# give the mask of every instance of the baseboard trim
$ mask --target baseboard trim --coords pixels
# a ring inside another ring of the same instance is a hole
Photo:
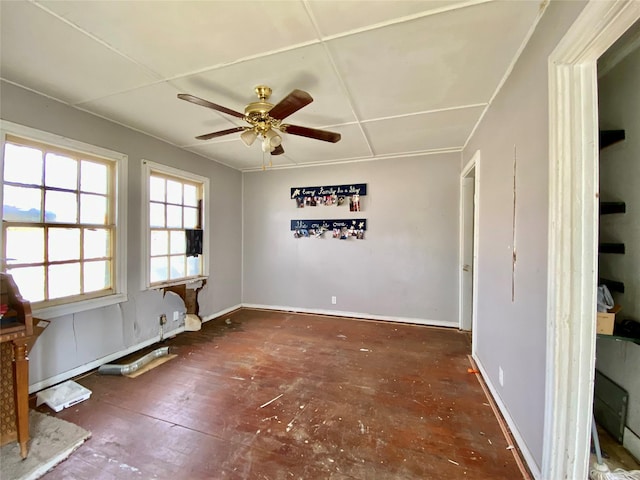
[[[246,308],[299,313],[334,316],[362,319],[384,321],[413,324],[429,326],[455,328],[459,328],[459,323],[456,321],[446,321],[392,316],[376,315],[357,312],[319,309],[313,309],[285,306],[281,306],[254,304],[243,303],[241,307]]]
[[[628,451],[636,460],[640,460],[640,437],[627,427],[626,426],[624,430],[623,441],[623,445]]]
[[[237,304],[233,306],[226,309],[224,309],[213,314],[202,317],[201,318],[202,322],[204,323],[214,319],[222,316],[236,311],[242,308],[243,304]]]
[[[530,472],[536,480],[542,480],[541,471],[525,442],[508,410],[502,401],[490,379],[481,361],[475,356],[471,356],[481,374],[483,382],[488,389],[495,404],[506,422],[515,441],[525,461]]]
[[[169,332],[165,332],[162,336],[160,334],[145,341],[131,346],[126,349],[105,356],[88,363],[67,371],[61,373],[30,385],[29,392],[31,394],[82,374],[97,368],[104,364],[135,352],[141,349],[154,344],[164,339],[172,337],[180,333],[184,332],[184,325]]]
[[[312,309],[283,306],[248,304],[242,303],[219,311],[201,318],[204,323],[236,311],[242,308],[248,308],[268,310],[333,316],[413,324],[429,326],[455,328],[459,327],[458,322],[453,322],[405,317],[386,316],[334,310]],[[130,354],[160,341],[164,338],[168,338],[184,332],[184,325],[164,334],[162,338],[158,335],[147,340],[131,346],[125,349],[100,358],[88,363],[37,382],[29,386],[29,394],[34,393],[72,378],[76,377],[112,361]]]

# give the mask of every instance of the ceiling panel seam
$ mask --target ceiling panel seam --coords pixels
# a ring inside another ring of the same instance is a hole
[[[33,4],[55,18],[70,26],[79,32],[130,62],[143,69],[152,76],[160,80],[164,77],[163,76],[148,66],[134,59],[129,56],[95,35],[87,31],[65,18],[57,14],[38,2],[33,2]]]
[[[466,149],[468,144],[478,128],[491,105],[511,74],[516,64],[527,45],[539,23],[548,5],[550,0],[542,0],[540,3],[540,7],[537,16],[523,39],[503,76],[478,119],[466,140],[462,148],[464,150]]]
[[[470,0],[463,3],[448,5],[443,7],[426,10],[419,13],[404,16],[354,29],[335,34],[323,36],[319,28],[316,29],[322,41],[328,41],[342,38],[390,26],[396,25],[450,11],[458,10],[472,6],[478,5],[491,2],[496,0]],[[309,0],[303,0],[306,8]]]
[[[360,121],[360,117],[356,111],[352,95],[343,78],[339,70],[328,46],[322,39],[322,35],[317,21],[309,5],[307,0],[303,0],[303,5],[315,30],[317,35],[321,38],[321,45],[328,59],[346,98],[350,109],[368,148],[370,155],[374,156],[376,155],[369,138],[364,129]]]
[[[452,111],[468,109],[481,107],[485,107],[489,104],[485,103],[478,103],[474,104],[471,104],[437,109],[421,111],[404,114],[400,114],[388,116],[374,118],[365,120],[361,120],[361,123],[370,123],[374,122],[387,120],[404,118],[408,117]]]

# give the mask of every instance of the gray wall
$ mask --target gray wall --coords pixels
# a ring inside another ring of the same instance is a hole
[[[625,214],[605,215],[600,218],[600,237],[603,242],[624,242],[626,249],[625,255],[602,254],[599,258],[599,271],[603,277],[624,281],[625,293],[612,292],[615,302],[623,307],[618,317],[640,321],[640,188],[640,105],[640,48],[638,48],[599,80],[599,103],[600,129],[625,129],[626,140],[606,148],[600,153],[600,197],[602,201],[625,201],[627,210]],[[640,346],[630,342],[620,342],[600,338],[597,342],[596,368],[627,390],[629,394],[627,427],[640,437],[640,376],[636,373],[640,362]],[[633,452],[636,457],[640,458],[637,440]],[[625,445],[628,445],[628,433],[625,432]]]
[[[441,154],[409,158],[329,166],[244,173],[244,248],[243,303],[319,311],[348,312],[364,316],[383,316],[419,322],[457,324],[459,188],[459,154]],[[361,198],[362,212],[351,213],[347,206],[321,206],[298,209],[290,196],[290,187],[335,185],[349,183],[367,183],[368,195]],[[294,238],[290,228],[291,219],[333,219],[350,218],[367,218],[368,224],[365,240],[336,240],[328,232],[324,238]],[[337,305],[331,305],[331,296],[337,296]]]
[[[477,150],[481,151],[479,198],[478,250],[477,327],[474,333],[477,359],[488,375],[486,379],[503,405],[526,449],[539,468],[542,461],[545,393],[548,202],[548,95],[547,58],[584,6],[583,2],[551,2],[532,37],[503,88],[497,96],[463,153],[463,164],[470,160]],[[514,245],[514,157],[516,161],[515,241],[517,260],[512,275],[512,257]],[[504,385],[499,384],[499,368],[504,371]]]
[[[211,228],[209,269],[210,275],[208,283],[199,296],[201,316],[206,317],[239,304],[241,300],[241,176],[239,172],[134,131],[9,84],[2,82],[0,86],[1,115],[2,119],[112,150],[128,155],[128,205],[127,276],[129,301],[123,304],[89,311],[54,319],[38,340],[31,353],[30,384],[34,384],[75,369],[108,355],[112,355],[148,341],[159,334],[158,314],[184,310],[184,303],[175,294],[164,297],[156,291],[141,291],[141,194],[142,182],[141,159],[146,159],[178,168],[210,178],[211,193],[208,222]],[[171,323],[172,319],[169,315],[168,330],[174,327]]]

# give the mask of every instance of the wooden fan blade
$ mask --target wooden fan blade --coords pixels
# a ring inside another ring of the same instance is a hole
[[[202,135],[195,137],[196,139],[201,140],[206,140],[217,137],[237,132],[243,131],[247,128],[245,127],[237,127],[225,130]]]
[[[202,106],[209,108],[240,118],[244,119],[244,114],[235,111],[208,101],[192,95],[188,94],[179,94],[176,96],[180,99]]]
[[[296,89],[290,93],[269,111],[269,116],[275,119],[281,120],[289,116],[310,103],[313,102],[313,98],[306,92]]]
[[[280,145],[276,147],[275,148],[271,153],[271,155],[279,155],[284,154],[284,150],[282,146],[283,145]]]
[[[341,135],[338,133],[322,130],[305,127],[301,126],[291,125],[286,124],[280,126],[280,130],[290,134],[311,138],[328,142],[335,143],[341,139]]]

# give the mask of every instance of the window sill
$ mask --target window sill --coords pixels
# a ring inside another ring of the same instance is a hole
[[[147,287],[147,290],[160,290],[169,287],[180,285],[185,285],[189,286],[191,284],[201,282],[206,282],[209,276],[200,276],[198,277],[194,277],[186,279],[182,279],[174,282],[167,282],[159,284],[155,284]]]
[[[52,306],[32,310],[32,317],[46,320],[62,316],[81,312],[121,303],[126,302],[128,298],[127,294],[122,293],[89,299],[72,303]]]

